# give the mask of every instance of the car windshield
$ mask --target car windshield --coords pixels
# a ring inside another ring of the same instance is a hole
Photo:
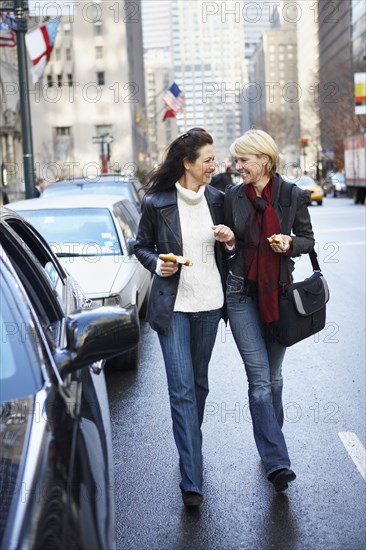
[[[57,256],[61,257],[82,256],[99,256],[122,255],[122,250],[113,220],[108,209],[84,208],[73,208],[71,209],[49,209],[21,211],[21,215],[31,223],[46,239]]]
[[[295,183],[299,186],[307,186],[311,185],[315,183],[313,179],[309,177],[301,177],[301,178],[295,181]]]
[[[331,174],[330,178],[332,182],[336,182],[343,183],[345,182],[345,177],[343,173],[333,173],[335,174]]]

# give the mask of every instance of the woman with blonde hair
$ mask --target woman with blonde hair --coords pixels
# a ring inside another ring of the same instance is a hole
[[[275,333],[279,319],[280,267],[282,253],[292,258],[311,251],[314,245],[314,237],[308,207],[310,195],[296,186],[285,182],[276,171],[279,155],[277,146],[273,138],[262,130],[252,129],[234,141],[229,149],[236,160],[236,168],[244,183],[226,190],[224,223],[235,233],[235,239],[229,240],[227,231],[222,239],[232,251],[226,290],[228,313],[231,330],[244,363],[248,380],[249,405],[252,419],[255,442],[264,466],[266,476],[277,492],[286,491],[289,482],[297,478],[292,469],[283,431],[282,381],[282,364],[286,349],[276,341]],[[284,210],[281,204],[281,192],[285,186],[293,186],[287,227],[284,227]],[[289,260],[289,279],[295,262]],[[276,242],[269,243],[268,237],[277,236]]]

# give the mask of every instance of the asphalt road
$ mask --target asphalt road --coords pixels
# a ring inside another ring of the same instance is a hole
[[[291,550],[360,550],[366,547],[365,518],[365,249],[365,208],[343,198],[326,198],[322,207],[312,205],[311,214],[316,236],[320,264],[330,288],[331,297],[328,307],[326,328],[318,335],[287,350],[284,366],[284,387],[285,433],[293,467],[298,477],[285,494],[276,495],[264,476],[254,443],[248,407],[246,379],[243,366],[228,327],[221,323],[210,367],[210,389],[203,428],[204,440],[204,504],[199,511],[187,512],[182,504],[179,488],[178,460],[172,434],[164,367],[157,336],[147,325],[143,325],[140,366],[136,373],[108,373],[115,459],[118,550]],[[306,256],[297,263],[296,279],[311,275],[311,264]]]

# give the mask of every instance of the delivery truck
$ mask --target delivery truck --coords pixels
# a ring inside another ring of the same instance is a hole
[[[366,196],[366,134],[360,134],[345,138],[344,143],[344,167],[347,189],[347,193],[349,197],[353,198],[356,204],[365,204]]]

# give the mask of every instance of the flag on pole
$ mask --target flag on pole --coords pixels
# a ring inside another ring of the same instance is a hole
[[[7,24],[0,20],[0,47],[12,47],[16,46],[16,33],[10,29],[10,28]]]
[[[173,109],[168,109],[165,113],[163,118],[162,121],[164,121],[168,118],[175,118],[175,113]]]
[[[57,32],[61,17],[56,18],[48,21],[40,27],[26,34],[25,40],[29,56],[32,62],[31,72],[33,85],[42,77],[48,61],[49,61],[53,48]]]
[[[185,105],[185,96],[176,83],[174,82],[170,88],[166,91],[163,97],[163,100],[169,108],[166,112],[163,119],[175,117],[176,113],[183,112]]]

